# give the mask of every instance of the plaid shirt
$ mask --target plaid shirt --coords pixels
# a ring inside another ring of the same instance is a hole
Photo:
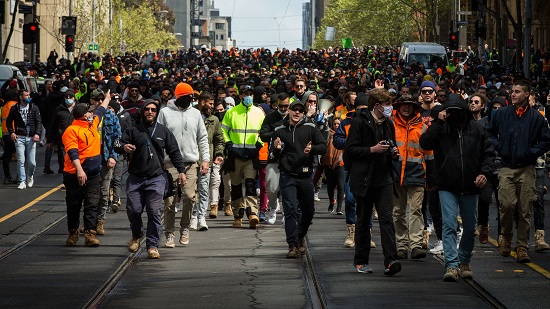
[[[108,108],[102,120],[100,125],[101,129],[102,153],[103,161],[107,162],[109,158],[113,158],[118,162],[119,154],[114,151],[115,142],[118,141],[122,136],[121,128],[117,115],[110,110]]]

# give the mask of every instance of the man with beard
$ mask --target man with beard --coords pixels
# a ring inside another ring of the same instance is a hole
[[[472,279],[472,271],[470,263],[475,242],[476,220],[479,189],[484,187],[494,168],[495,153],[483,127],[473,119],[465,101],[458,96],[451,96],[448,101],[445,109],[420,138],[420,146],[426,150],[433,150],[434,154],[436,175],[435,182],[438,188],[441,203],[444,258],[446,271],[444,281],[457,281],[459,276],[465,279]],[[457,251],[457,217],[460,213],[462,220],[463,234]]]
[[[442,231],[441,210],[440,206],[439,195],[436,188],[427,188],[424,194],[423,205],[424,210],[427,204],[429,211],[432,217],[432,220],[438,241],[434,247],[430,250],[431,254],[440,254],[443,252]],[[437,86],[431,81],[424,81],[420,87],[421,117],[426,125],[430,126],[434,120],[431,116],[432,109],[439,104],[435,102]],[[427,230],[424,230],[423,235],[423,249],[428,249],[428,243],[429,235]]]
[[[208,141],[211,166],[211,170],[210,167],[205,175],[199,174],[198,186],[199,202],[195,204],[195,208],[193,212],[198,214],[199,217],[204,218],[209,204],[211,205],[209,218],[217,218],[218,208],[218,199],[208,199],[215,194],[210,193],[219,189],[219,180],[216,186],[213,183],[209,192],[211,174],[217,173],[219,179],[219,173],[223,159],[223,153],[225,144],[219,119],[213,114],[214,102],[214,96],[208,92],[203,92],[199,98],[197,108],[200,112],[205,125],[208,136]],[[207,228],[206,224],[202,225]]]
[[[123,106],[130,115],[135,122],[139,121],[140,116],[138,112],[142,106],[144,102],[139,89],[139,84],[136,82],[130,82],[127,87],[128,91],[127,96],[125,100],[121,102],[122,108]]]
[[[169,99],[170,101],[173,97],[173,92],[171,88],[167,86],[164,86],[161,91],[161,96],[160,94],[161,101],[160,103],[161,109],[166,106],[167,106]]]
[[[294,89],[295,89],[295,93],[293,97],[291,97],[290,101],[291,103],[297,100],[300,101],[302,100],[303,96],[307,89],[306,88],[305,80],[301,79],[296,79]]]
[[[139,113],[141,115],[139,123],[134,124],[125,130],[116,151],[132,155],[128,163],[127,196],[127,213],[132,232],[132,237],[128,247],[129,252],[136,252],[139,248],[139,241],[142,235],[143,224],[141,216],[145,209],[148,218],[146,236],[146,244],[148,252],[148,258],[153,259],[161,258],[158,249],[158,243],[160,239],[161,226],[161,217],[165,184],[163,163],[165,150],[173,165],[177,170],[178,182],[184,186],[186,182],[185,167],[176,139],[169,129],[156,121],[159,105],[151,101],[143,106]]]
[[[348,112],[349,112],[355,109],[353,108],[355,100],[357,96],[356,92],[347,92],[344,96],[344,104],[337,107],[335,112],[334,114],[336,120],[338,118],[342,120],[346,119]]]

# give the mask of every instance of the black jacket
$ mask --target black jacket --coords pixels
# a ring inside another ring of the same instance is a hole
[[[387,156],[387,154],[371,153],[369,148],[379,143],[382,139],[377,139],[376,134],[376,124],[374,118],[369,110],[363,109],[361,113],[357,114],[352,120],[346,141],[345,154],[344,160],[349,171],[349,177],[350,189],[353,194],[364,197],[370,185],[375,170],[381,171],[382,170],[389,175],[393,175],[391,159],[381,160],[383,156]],[[390,139],[395,141],[395,130],[392,122],[386,119],[381,126],[386,135],[386,140]],[[387,162],[386,166],[375,166],[377,161]]]
[[[53,143],[59,141],[61,141],[61,137],[67,128],[73,122],[73,118],[72,113],[65,104],[64,104],[57,107],[51,123],[49,127],[46,132],[47,143]]]
[[[28,116],[27,120],[29,124],[30,128],[28,135],[27,132],[27,126],[22,117],[19,110],[21,103],[17,103],[11,107],[9,114],[6,120],[6,123],[9,134],[15,133],[19,136],[28,136],[32,137],[36,134],[41,136],[42,128],[42,120],[38,106],[32,103],[28,103]],[[11,125],[13,122],[13,126]]]
[[[489,179],[494,169],[495,152],[493,147],[485,132],[484,128],[473,119],[465,103],[462,107],[466,110],[469,117],[465,126],[461,129],[457,127],[452,127],[447,123],[437,118],[420,138],[420,146],[424,149],[434,151],[435,167],[435,184],[439,189],[451,192],[457,194],[475,194],[479,193],[479,188],[475,186],[474,182],[478,175],[482,174]]]
[[[273,111],[266,115],[262,124],[260,131],[260,139],[265,143],[269,143],[269,152],[271,153],[273,150],[272,144],[272,140],[276,134],[275,131],[276,128],[284,124],[285,118],[277,111]],[[273,157],[269,156],[268,163],[274,163],[278,161]]]
[[[311,176],[313,169],[313,164],[315,155],[324,155],[327,151],[327,144],[320,132],[312,123],[305,122],[304,118],[295,126],[290,125],[289,120],[285,120],[284,124],[276,128],[274,138],[279,137],[284,144],[283,149],[274,151],[275,158],[279,158],[279,167],[280,171],[286,172],[296,176],[303,177]],[[311,142],[311,151],[306,154],[304,150],[309,142]]]
[[[185,172],[185,165],[176,140],[172,132],[168,130],[165,126],[155,121],[152,126],[146,126],[142,125],[145,121],[133,125],[127,128],[123,133],[122,139],[115,147],[115,151],[120,154],[124,154],[124,145],[129,144],[135,145],[136,149],[129,157],[128,166],[128,172],[133,175],[149,179],[161,175],[164,170],[163,164],[165,155],[165,150],[172,163],[177,169],[179,173]],[[140,110],[140,114],[143,115],[143,106]],[[159,110],[158,104],[156,109]]]
[[[550,130],[546,120],[536,109],[529,107],[520,119],[515,112],[515,106],[511,105],[506,107],[501,108],[495,113],[487,127],[487,131],[488,135],[500,156],[502,166],[512,168],[518,168],[530,165],[535,165],[537,158],[550,150]]]

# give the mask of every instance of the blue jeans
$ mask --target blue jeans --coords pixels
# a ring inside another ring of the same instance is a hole
[[[458,195],[447,191],[439,190],[439,194],[442,216],[442,235],[445,263],[445,268],[458,268],[460,264],[469,264],[475,243],[476,233],[478,195],[474,194],[466,195]],[[458,251],[456,246],[457,230],[457,218],[459,211],[462,219],[463,232]]]
[[[32,177],[34,174],[36,166],[36,162],[35,158],[36,152],[36,143],[33,139],[33,137],[23,136],[18,136],[16,143],[16,149],[17,157],[19,172],[19,183],[25,183],[27,178],[27,170],[25,167],[26,164],[28,168],[28,177]]]
[[[194,203],[193,212],[192,211],[193,216],[197,216],[199,219],[205,217],[205,215],[209,205],[209,193],[210,179],[211,169],[209,169],[207,175],[202,175],[199,171],[198,176],[198,182],[197,186],[198,196],[198,203]]]
[[[162,225],[161,220],[161,215],[163,208],[163,197],[165,185],[165,179],[162,174],[158,176],[148,179],[130,174],[128,177],[126,186],[127,198],[127,204],[126,209],[132,232],[132,237],[138,238],[142,230],[143,224],[141,216],[144,210],[146,211],[148,220],[147,222],[146,241],[146,245],[147,249],[154,247],[158,247]]]
[[[344,177],[345,183],[344,181],[345,199],[345,206],[346,224],[356,224],[356,201],[351,191],[350,192],[349,175],[349,171],[346,170],[344,173]],[[372,220],[371,223],[372,225]]]

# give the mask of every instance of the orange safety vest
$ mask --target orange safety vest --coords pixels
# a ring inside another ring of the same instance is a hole
[[[411,120],[405,121],[398,113],[392,118],[394,122],[396,144],[399,151],[399,163],[401,166],[399,178],[399,184],[402,186],[425,186],[426,170],[426,161],[433,160],[433,151],[424,150],[420,147],[419,140],[421,135],[427,130],[428,126],[422,121],[422,118],[418,112]]]
[[[1,116],[2,114],[1,120],[2,128],[2,132],[5,136],[6,135],[9,133],[7,128],[7,124],[6,121],[9,114],[10,110],[13,105],[17,104],[17,101],[9,101],[2,107]],[[12,126],[13,128],[13,123]]]
[[[550,60],[547,60],[543,59],[543,72],[547,72],[550,71]]]
[[[87,121],[79,119],[74,120],[71,125],[67,128],[62,137],[62,141],[66,151],[66,154],[64,160],[64,171],[71,174],[76,174],[76,170],[69,156],[69,151],[72,149],[77,149],[80,162],[85,171],[93,164],[95,168],[98,162],[101,169],[101,143],[98,128],[100,120],[98,116],[94,116],[92,124]]]

